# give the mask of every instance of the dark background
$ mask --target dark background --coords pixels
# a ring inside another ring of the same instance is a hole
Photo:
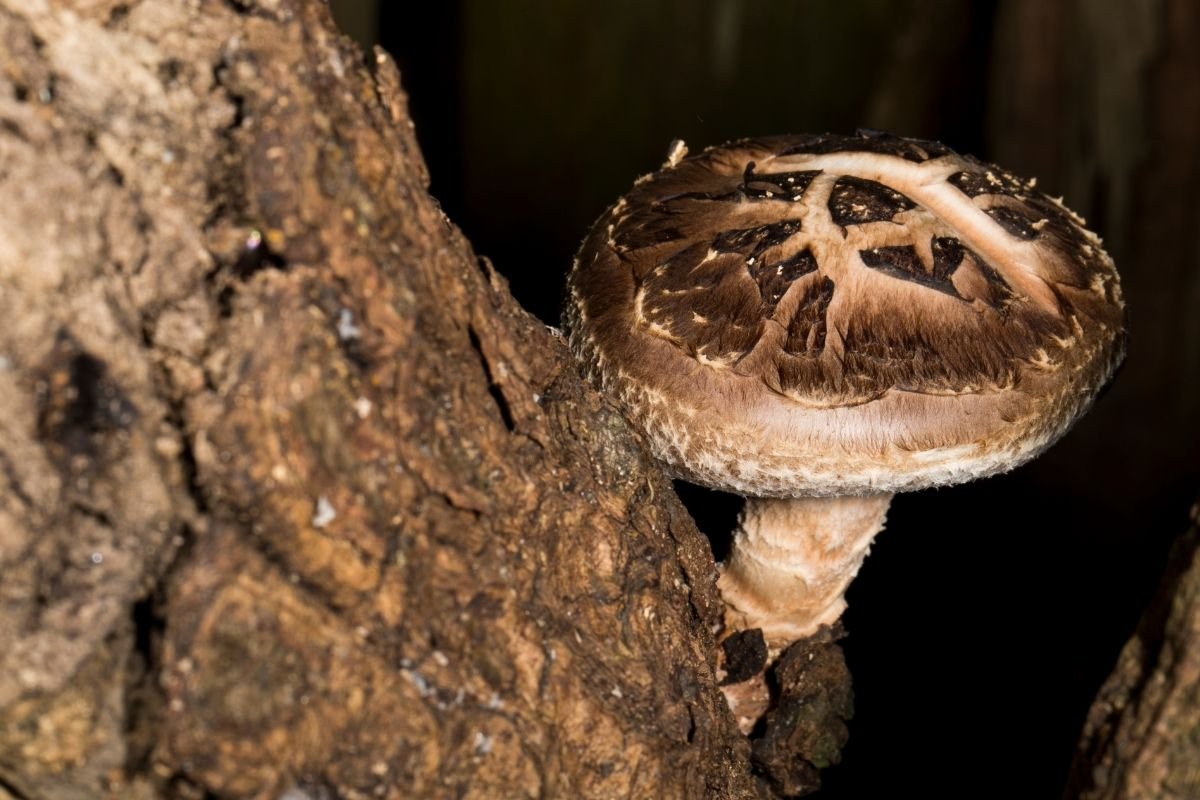
[[[590,223],[640,175],[658,168],[672,139],[684,138],[693,150],[745,135],[877,129],[938,140],[1039,180],[1039,186],[1088,218],[1118,263],[1126,292],[1131,336],[1127,364],[1108,394],[1064,440],[1037,461],[1007,475],[965,486],[896,497],[884,532],[849,593],[845,649],[855,680],[857,713],[841,766],[827,771],[821,798],[862,798],[885,790],[923,797],[1056,798],[1061,792],[1087,708],[1152,592],[1173,536],[1182,532],[1200,477],[1200,95],[1200,10],[1192,0],[1005,0],[969,3],[940,0],[614,0],[601,4],[563,0],[454,1],[375,4],[345,0],[333,3],[343,25],[365,41],[376,38],[400,63],[436,197],[473,242],[507,276],[519,301],[549,324],[557,324],[565,272]],[[720,555],[737,510],[736,500],[681,486],[681,493]]]

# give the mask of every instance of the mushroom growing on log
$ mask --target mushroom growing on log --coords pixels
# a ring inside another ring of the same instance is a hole
[[[1039,454],[1067,431],[1113,374],[1124,353],[1124,313],[1118,276],[1099,240],[1076,215],[1020,178],[939,144],[871,132],[845,136],[796,136],[743,140],[684,158],[677,147],[662,170],[642,179],[595,223],[571,270],[566,318],[572,348],[592,381],[612,396],[674,477],[747,497],[719,585],[726,605],[725,633],[761,628],[770,658],[842,615],[846,588],[859,569],[895,492],[955,484],[1009,470]],[[751,729],[765,706],[732,689],[726,691],[743,731]]]

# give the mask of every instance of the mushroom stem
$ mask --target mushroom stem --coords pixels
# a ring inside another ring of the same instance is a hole
[[[723,566],[718,585],[726,605],[726,631],[760,628],[770,650],[775,654],[792,642],[815,633],[820,626],[836,621],[845,608],[844,592],[860,568],[875,535],[883,528],[891,494],[858,496],[783,498],[747,498],[729,557]]]

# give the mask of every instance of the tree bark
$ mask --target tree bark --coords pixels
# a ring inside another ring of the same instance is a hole
[[[381,51],[367,64],[317,0],[0,0],[0,635],[0,798],[158,797],[755,797],[811,789],[816,771],[800,757],[818,739],[819,763],[836,760],[838,740],[796,705],[792,684],[841,724],[850,696],[839,652],[821,651],[834,693],[807,684],[795,656],[780,684],[781,709],[755,766],[716,685],[717,578],[709,547],[620,416],[580,382],[559,334],[523,311],[431,197],[394,63]]]
[[[1200,741],[1195,734],[1200,728],[1200,501],[1192,509],[1192,527],[1175,543],[1158,595],[1146,611],[1137,630],[1120,654],[1116,667],[1097,696],[1088,716],[1065,797],[1071,800],[1183,800],[1200,796]]]

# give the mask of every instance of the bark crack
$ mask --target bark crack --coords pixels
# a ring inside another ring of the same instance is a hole
[[[508,432],[513,433],[516,429],[512,409],[495,374],[481,343],[479,335],[474,326],[468,326],[468,334],[470,343],[480,362],[488,382],[488,391],[494,403],[498,415]]]

